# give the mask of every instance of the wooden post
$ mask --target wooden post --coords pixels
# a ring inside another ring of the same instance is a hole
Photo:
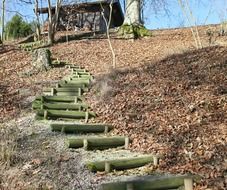
[[[66,132],[65,131],[65,126],[63,126],[61,130],[62,133]]]
[[[125,149],[128,149],[129,143],[129,137],[125,137]]]
[[[83,139],[83,146],[84,150],[87,150],[88,148],[88,140],[87,139]]]
[[[44,118],[45,120],[48,119],[48,111],[46,110],[44,110]]]
[[[108,133],[108,129],[109,130],[107,125],[106,127],[105,125],[104,133]]]
[[[78,96],[81,96],[82,95],[82,91],[81,88],[78,88]]]
[[[158,156],[153,156],[153,162],[154,166],[157,166],[159,161]]]
[[[110,173],[112,171],[111,164],[109,162],[105,162],[105,171],[106,173]]]
[[[59,88],[61,86],[58,84],[56,84],[56,88]]]
[[[184,184],[185,190],[193,190],[193,182],[192,178],[185,178],[184,180]]]
[[[78,97],[76,95],[74,102],[74,103],[78,103]]]
[[[85,123],[87,123],[89,118],[89,114],[87,110],[85,113]]]
[[[51,88],[51,96],[54,96],[54,90],[55,92],[54,88]]]
[[[126,190],[134,190],[133,183],[129,183],[127,184],[126,185]]]

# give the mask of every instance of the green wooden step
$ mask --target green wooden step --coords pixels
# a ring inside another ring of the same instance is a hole
[[[75,123],[54,123],[50,124],[52,132],[53,131],[59,132],[64,131],[66,133],[104,133],[104,132],[106,133],[114,128],[113,127],[113,126],[106,124],[100,124],[94,123],[96,124]]]
[[[178,176],[158,176],[150,175],[152,176],[147,176],[137,177],[134,179],[125,181],[115,182],[105,183],[101,185],[101,189],[104,190],[129,190],[127,189],[134,190],[164,190],[177,189],[188,184],[188,182],[192,184],[192,181],[199,181],[196,176],[186,176],[188,175],[182,176],[184,175]],[[193,184],[189,185],[188,185],[188,189],[189,189],[194,185]],[[187,188],[183,188],[181,189],[185,189]]]
[[[79,96],[37,96],[35,100],[41,101],[41,100],[45,102],[66,102],[70,103],[77,102],[84,102],[85,99],[83,97]]]
[[[90,107],[89,106],[83,103],[65,103],[59,102],[61,103],[57,102],[51,103],[43,102],[36,100],[37,101],[33,101],[32,106],[33,109],[47,109],[64,110],[86,110]]]
[[[78,119],[85,119],[86,121],[90,118],[94,117],[97,115],[93,112],[89,112],[77,111],[72,111],[56,110],[49,110],[49,109],[47,110],[41,109],[36,111],[38,117],[39,116],[43,117],[43,119],[58,119],[63,118],[61,119],[65,118]]]
[[[127,145],[128,148],[128,137],[114,136],[116,137],[96,137],[92,136],[94,137],[78,137],[68,138],[67,140],[67,144],[69,148],[79,148],[83,147],[86,150],[102,150],[111,148],[115,148],[121,146]]]
[[[122,170],[131,169],[135,168],[140,167],[153,162],[153,155],[149,155],[145,156],[136,157],[128,158],[108,160],[98,161],[87,162],[86,165],[90,171],[91,170],[92,172],[103,171],[110,172],[113,170]]]

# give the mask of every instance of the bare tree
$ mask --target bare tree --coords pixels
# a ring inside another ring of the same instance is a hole
[[[2,45],[4,41],[4,37],[5,33],[4,35],[5,27],[4,29],[5,21],[4,23],[5,19],[5,0],[2,0],[2,17],[1,22],[2,26],[2,30],[1,33],[2,31],[1,36],[1,41]]]
[[[111,0],[109,7],[110,9],[109,18],[107,19],[109,19],[108,21],[104,14],[104,9],[101,3],[100,4],[100,5],[102,9],[102,16],[105,22],[106,27],[106,31],[108,43],[112,54],[112,64],[113,68],[116,68],[116,56],[111,42],[110,37],[110,33],[109,31],[112,17],[113,7],[113,0]]]
[[[53,44],[56,31],[57,27],[58,18],[60,9],[62,2],[62,0],[56,0],[55,8],[55,12],[52,16],[52,9],[51,0],[48,0],[48,11],[49,15],[48,22],[49,20],[48,30],[48,44],[51,45]]]
[[[189,25],[190,23],[190,27],[195,43],[197,49],[202,48],[202,44],[200,38],[197,25],[196,22],[196,21],[192,12],[190,8],[188,0],[185,0],[185,4],[184,5],[183,0],[178,0],[178,2],[181,8],[183,13],[188,21]],[[193,22],[194,24],[194,29],[193,26]]]
[[[38,10],[38,0],[35,0],[35,7],[34,11],[35,9],[36,21],[36,30],[37,40],[40,40],[41,31],[40,26],[40,22]]]

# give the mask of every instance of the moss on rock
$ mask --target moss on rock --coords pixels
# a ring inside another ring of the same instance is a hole
[[[119,29],[118,33],[121,35],[126,36],[124,37],[134,38],[138,38],[147,36],[151,36],[152,35],[151,31],[150,31],[144,27],[145,26],[134,24],[130,25],[124,24],[126,25],[122,25]]]

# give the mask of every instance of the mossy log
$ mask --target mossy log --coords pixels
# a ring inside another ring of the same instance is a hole
[[[46,96],[53,96],[51,95],[56,96],[74,96],[72,97],[76,96],[80,96],[83,94],[80,92],[53,92],[55,93],[49,92],[44,92],[42,93]]]
[[[101,185],[101,190],[128,190],[129,185],[131,188],[131,190],[161,190],[172,189],[176,189],[184,185],[184,179],[186,178],[190,178],[187,176],[181,176],[161,177],[157,177],[159,178],[152,176],[148,176],[144,177],[140,177],[134,180],[125,181],[110,183],[106,183]],[[192,177],[191,177],[192,179],[194,178]]]
[[[48,90],[52,88],[56,88],[69,89],[75,89],[82,88],[80,89],[84,92],[88,92],[89,89],[83,84],[69,84],[63,83],[59,83],[55,85],[51,85],[48,89],[47,87]]]
[[[104,124],[85,124],[79,123],[75,124],[69,123],[53,123],[51,124],[50,124],[52,132],[53,131],[60,132],[62,131],[66,133],[102,133],[107,132],[113,129],[114,128],[110,125]]]
[[[106,163],[108,163],[110,167],[111,168],[109,172],[112,170],[123,170],[135,168],[143,166],[149,163],[153,162],[153,156],[151,155],[146,156],[133,158],[118,159],[114,160],[106,160],[102,161],[88,162],[86,165],[90,171],[91,170],[93,172],[101,171],[105,171],[106,170],[105,167]]]
[[[43,92],[52,92],[50,91],[54,90],[54,92],[78,92],[82,90],[81,88],[76,88],[78,87],[74,88],[67,88],[69,87],[65,88],[67,87],[55,88],[51,88],[47,87],[49,88],[43,88]]]
[[[84,100],[84,98],[80,96],[40,96],[36,97],[37,102],[38,101],[41,101],[41,99],[45,102],[65,102],[69,103],[78,102],[76,103],[83,102]]]
[[[43,116],[45,120],[46,119],[50,119],[48,118],[52,119],[65,118],[80,119],[84,119],[86,120],[92,117],[95,117],[96,116],[94,112],[89,112],[75,111],[71,111],[55,110],[47,110],[39,109],[41,110],[37,110],[37,115],[39,116]]]
[[[32,108],[35,109],[46,109],[63,110],[86,110],[90,107],[86,104],[82,103],[57,103],[59,102],[53,103],[44,103],[40,101],[37,101],[37,100],[32,103]]]
[[[74,71],[73,70],[72,75],[82,75],[87,76],[85,75],[90,76],[91,74],[90,73],[85,71],[86,72],[80,71]]]
[[[90,80],[94,78],[90,75],[83,75],[76,74],[69,76],[73,79],[71,80],[80,79],[90,79]]]
[[[81,69],[81,66],[77,65],[67,64],[65,66],[66,68],[77,69]]]
[[[78,68],[72,68],[72,72],[88,72],[86,69]]]
[[[71,148],[79,148],[83,147],[88,150],[102,150],[110,148],[116,148],[114,147],[124,146],[127,137],[89,137],[85,138],[72,138],[68,139],[68,147]],[[85,144],[84,142],[86,142],[86,146]]]
[[[85,86],[89,84],[90,84],[90,79],[81,79],[79,80],[75,78],[76,79],[74,79],[70,77],[65,80],[63,80],[59,83],[62,84],[63,83],[68,84],[72,84],[85,85]]]
[[[82,83],[69,83],[65,80],[61,80],[63,81],[58,81],[60,82],[56,85],[55,86],[59,85],[59,87],[71,87],[75,88],[75,87],[83,89],[86,88],[86,84]]]

